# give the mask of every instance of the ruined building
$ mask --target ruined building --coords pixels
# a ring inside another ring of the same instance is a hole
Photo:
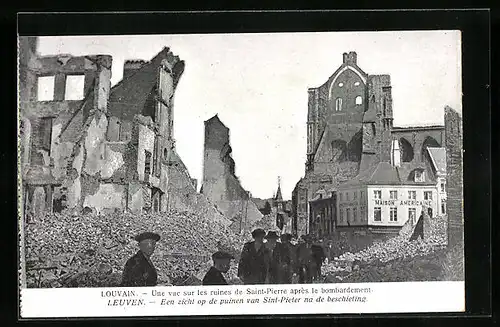
[[[232,221],[231,227],[234,231],[241,232],[251,227],[253,223],[263,218],[263,215],[253,201],[249,192],[244,189],[235,173],[235,163],[231,155],[232,151],[229,138],[229,128],[224,125],[216,114],[215,116],[204,122],[205,126],[204,156],[203,167],[203,180],[201,192],[228,218]]]
[[[120,210],[128,210],[132,212],[163,212],[172,207],[177,208],[195,204],[210,206],[207,200],[196,193],[196,181],[191,178],[186,168],[176,152],[173,129],[174,97],[175,91],[184,70],[184,63],[166,47],[149,61],[125,60],[123,79],[112,87],[110,82],[112,59],[109,55],[77,56],[65,55],[39,56],[37,52],[37,38],[21,37],[19,41],[20,58],[19,69],[20,156],[24,206],[24,211],[28,219],[36,218],[45,212],[69,210],[102,212]]]
[[[464,238],[464,213],[463,190],[463,139],[462,119],[458,112],[449,107],[445,107],[445,124],[446,140],[445,144],[446,150],[446,177],[447,197],[446,208],[448,216],[448,246],[460,245],[463,246]]]
[[[393,127],[393,112],[390,75],[369,75],[358,66],[356,52],[343,53],[343,63],[324,84],[316,88],[309,88],[307,127],[307,158],[305,166],[305,176],[298,181],[292,194],[293,226],[294,233],[301,234],[309,232],[311,213],[309,203],[320,193],[330,194],[336,192],[338,185],[350,180],[362,172],[375,166],[380,162],[391,162],[391,147],[394,140],[398,142],[402,169],[410,171],[429,164],[427,147],[440,147],[444,145],[444,126]]]

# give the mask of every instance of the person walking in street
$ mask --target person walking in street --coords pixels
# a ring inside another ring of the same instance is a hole
[[[238,276],[244,284],[264,284],[266,281],[270,252],[264,244],[264,238],[266,234],[264,230],[259,228],[252,231],[252,236],[255,240],[244,244],[238,266]]]
[[[150,258],[155,251],[156,245],[160,238],[158,234],[150,232],[145,232],[136,236],[135,239],[139,245],[139,251],[126,262],[123,272],[121,286],[126,287],[155,286],[157,285],[157,272]]]
[[[269,269],[267,279],[267,283],[274,284],[282,284],[286,283],[286,268],[290,263],[290,255],[287,247],[278,241],[279,237],[275,231],[269,231],[265,238],[267,241],[266,245],[270,251],[270,256]]]
[[[297,267],[299,278],[299,283],[312,283],[313,274],[311,273],[316,269],[315,265],[315,261],[313,257],[312,244],[312,237],[309,235],[302,235],[303,243],[299,244],[297,251]]]
[[[322,240],[319,240],[318,244],[314,244],[314,243],[311,245],[312,255],[314,263],[311,268],[312,277],[312,281],[314,282],[319,280],[321,276],[321,268],[323,263],[326,258],[325,252],[323,248],[323,244]]]
[[[222,273],[226,273],[230,267],[230,261],[235,258],[230,254],[224,251],[217,251],[212,255],[213,265],[208,271],[204,277],[201,285],[228,285],[228,284]]]
[[[283,283],[288,284],[293,283],[294,277],[297,276],[296,270],[297,260],[297,247],[291,243],[292,238],[292,234],[282,234],[280,238],[282,246],[286,249],[290,259],[288,264],[284,265],[284,270],[283,274],[284,278]]]

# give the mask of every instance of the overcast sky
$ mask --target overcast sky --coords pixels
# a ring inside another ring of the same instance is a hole
[[[296,183],[304,174],[306,149],[307,88],[322,85],[342,63],[342,52],[357,51],[359,67],[369,74],[391,74],[395,126],[434,124],[443,124],[444,106],[449,105],[461,113],[461,44],[459,31],[427,31],[423,32],[361,32],[242,34],[59,37],[40,37],[39,50],[41,55],[69,53],[73,55],[96,54],[108,54],[113,57],[112,86],[121,80],[124,59],[150,60],[166,45],[187,64],[175,95],[174,130],[178,152],[187,166],[191,175],[201,183],[202,171],[204,127],[203,122],[216,114],[229,128],[237,174],[245,188],[256,197],[267,198],[272,196],[277,186],[277,177],[281,176],[284,199],[289,199]]]

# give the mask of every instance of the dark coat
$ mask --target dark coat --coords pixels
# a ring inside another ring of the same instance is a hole
[[[202,285],[228,285],[227,282],[221,272],[214,267],[212,266],[206,274],[204,278],[203,277]]]
[[[254,241],[250,242],[247,242],[243,247],[240,259],[238,266],[238,275],[242,280],[244,284],[264,284],[266,281],[267,273],[269,269],[270,251],[266,248],[264,244],[256,252],[255,246],[255,242]]]
[[[280,243],[276,243],[276,246],[273,250],[271,256],[271,261],[269,265],[269,282],[272,284],[280,284],[291,283],[291,276],[289,268],[291,264],[291,256],[290,251],[287,245]]]
[[[126,262],[123,272],[122,278],[122,282],[120,286],[125,287],[155,286],[157,285],[157,272],[155,268],[152,264],[150,260],[145,257],[141,250],[132,257]]]

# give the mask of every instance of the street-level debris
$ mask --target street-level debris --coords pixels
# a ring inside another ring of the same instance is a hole
[[[377,242],[365,249],[354,253],[348,252],[336,257],[330,262],[322,266],[322,273],[324,276],[333,275],[341,271],[351,271],[356,266],[356,271],[348,278],[341,276],[337,280],[345,281],[349,280],[354,281],[357,277],[359,282],[378,281],[385,281],[387,276],[395,275],[400,277],[401,280],[407,280],[415,277],[415,273],[422,267],[421,263],[431,271],[435,270],[438,263],[430,259],[424,259],[428,257],[436,258],[431,255],[444,249],[447,243],[446,230],[447,220],[443,217],[435,217],[430,220],[428,237],[425,240],[420,238],[414,241],[409,241],[413,231],[413,226],[408,223],[403,226],[398,235],[383,242]],[[333,277],[327,278],[333,281]],[[420,261],[415,258],[421,258]]]
[[[141,214],[121,213],[76,215],[65,213],[47,215],[42,221],[27,225],[25,237],[27,264],[27,287],[95,287],[118,286],[121,279],[121,273],[126,261],[139,250],[137,244],[133,237],[141,232],[152,231],[160,234],[161,238],[151,259],[158,270],[158,285],[176,285],[184,283],[204,269],[215,251],[223,249],[236,254],[243,245],[241,236],[235,234],[220,221],[208,219],[196,212],[181,211],[170,211],[166,213],[150,214]]]

